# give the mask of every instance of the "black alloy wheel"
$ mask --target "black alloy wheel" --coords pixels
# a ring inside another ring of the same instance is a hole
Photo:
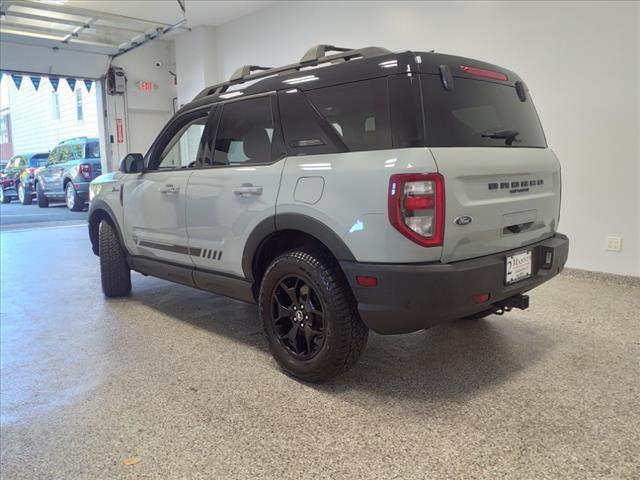
[[[323,346],[325,338],[324,308],[319,297],[311,285],[310,281],[297,274],[291,274],[284,277],[277,285],[272,294],[271,309],[271,320],[275,334],[278,340],[288,351],[294,357],[303,360],[307,360],[313,358]]]

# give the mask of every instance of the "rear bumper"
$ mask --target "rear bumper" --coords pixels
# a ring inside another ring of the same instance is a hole
[[[74,181],[74,186],[77,194],[82,201],[88,202],[89,200],[89,190],[90,182],[81,182],[75,183]]]
[[[438,263],[420,264],[371,264],[355,262],[340,262],[358,302],[358,310],[365,324],[374,331],[384,334],[407,333],[423,329],[445,321],[460,318],[490,309],[496,303],[520,293],[528,291],[559,274],[567,261],[569,241],[565,235],[557,234],[552,237],[540,242],[509,251],[478,258],[447,264]],[[505,260],[507,256],[525,250],[532,250],[532,274],[530,278],[510,285],[505,285]],[[375,276],[378,282],[377,287],[363,287],[356,284],[356,275]],[[490,293],[489,300],[478,305],[475,300],[476,295]],[[552,262],[548,266],[543,263],[548,252],[553,252]]]

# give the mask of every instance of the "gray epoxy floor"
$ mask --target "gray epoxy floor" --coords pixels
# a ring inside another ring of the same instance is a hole
[[[101,296],[97,258],[90,252],[85,226],[2,233],[1,242],[1,473],[3,479],[235,478],[370,478],[640,478],[640,289],[563,275],[532,293],[532,309],[477,321],[460,321],[415,334],[390,337],[372,335],[358,367],[328,385],[316,386],[298,383],[279,372],[262,339],[255,307],[135,274],[133,295],[129,299],[108,301]],[[129,456],[142,459],[137,465],[122,465]]]

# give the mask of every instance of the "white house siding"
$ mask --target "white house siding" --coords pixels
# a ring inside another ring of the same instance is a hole
[[[84,136],[91,137],[98,137],[97,107],[95,83],[88,93],[84,82],[76,81],[75,91],[71,91],[65,79],[60,79],[57,92],[59,105],[60,119],[55,118],[53,102],[53,87],[47,78],[42,78],[37,92],[29,77],[23,77],[21,86],[18,90],[10,76],[3,76],[2,82],[9,82],[9,102],[12,126],[12,136],[14,153],[49,151],[61,141],[71,138]],[[79,88],[82,92],[83,119],[78,121],[76,107],[76,92]]]

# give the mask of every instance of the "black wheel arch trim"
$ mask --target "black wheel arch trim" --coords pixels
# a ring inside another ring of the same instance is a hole
[[[94,219],[98,212],[103,211],[110,220],[115,229],[122,246],[126,249],[123,236],[119,226],[116,220],[116,216],[108,203],[103,200],[98,199],[91,202],[90,205],[88,215],[88,228],[93,252],[97,257],[99,254],[98,230],[99,222],[96,226]]]
[[[356,261],[353,254],[341,238],[328,226],[322,222],[308,215],[295,213],[283,213],[266,218],[255,227],[248,238],[243,252],[242,263],[243,272],[246,278],[253,281],[253,267],[262,247],[267,239],[276,232],[286,230],[292,230],[305,233],[315,238],[327,247],[336,259],[340,261]]]

